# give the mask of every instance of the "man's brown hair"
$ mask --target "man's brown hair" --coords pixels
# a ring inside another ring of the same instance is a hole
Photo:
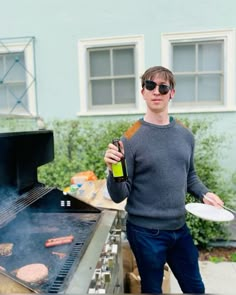
[[[144,87],[144,83],[146,80],[150,80],[154,79],[157,74],[160,78],[162,78],[170,83],[171,89],[174,89],[175,87],[175,79],[173,73],[168,69],[164,67],[160,66],[155,66],[146,70],[142,76],[141,77],[141,82],[142,88]]]

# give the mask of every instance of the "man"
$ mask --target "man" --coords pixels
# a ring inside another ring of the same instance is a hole
[[[141,279],[141,287],[142,293],[162,293],[161,284],[162,286],[164,264],[167,262],[178,282],[183,293],[205,293],[205,288],[199,271],[198,258],[198,252],[185,221],[185,200],[187,191],[206,204],[218,206],[223,204],[222,200],[208,189],[199,179],[194,168],[194,138],[192,133],[185,127],[168,114],[169,101],[174,98],[175,90],[175,80],[172,72],[166,68],[159,66],[148,68],[141,78],[141,92],[147,107],[145,115],[126,131],[120,141],[122,153],[118,152],[117,147],[110,143],[105,154],[104,160],[109,170],[107,181],[107,187],[112,200],[118,203],[127,198],[127,222],[126,227],[128,240],[136,259]],[[118,162],[123,156],[125,152],[128,170],[128,180],[120,183],[115,182],[111,170],[112,164]],[[213,201],[206,200],[205,195]]]

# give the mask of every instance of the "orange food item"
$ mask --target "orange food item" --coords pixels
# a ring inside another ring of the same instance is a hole
[[[86,181],[93,181],[97,180],[97,178],[93,171],[87,170],[89,171],[84,171],[76,173],[71,179],[71,184],[75,184],[82,183]]]
[[[68,236],[61,237],[49,239],[45,242],[45,247],[52,247],[54,246],[67,244],[72,243],[73,239],[74,241],[74,236],[72,235]]]

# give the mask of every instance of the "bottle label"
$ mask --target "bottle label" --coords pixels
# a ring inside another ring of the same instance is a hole
[[[114,178],[115,177],[120,177],[124,176],[123,172],[122,163],[120,162],[117,163],[112,165],[112,170]]]

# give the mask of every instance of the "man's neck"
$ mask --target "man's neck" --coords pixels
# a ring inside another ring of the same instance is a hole
[[[162,113],[156,114],[150,113],[146,113],[144,117],[144,121],[146,121],[146,122],[158,125],[168,125],[170,123],[170,119],[168,113]]]

